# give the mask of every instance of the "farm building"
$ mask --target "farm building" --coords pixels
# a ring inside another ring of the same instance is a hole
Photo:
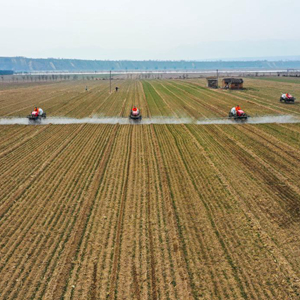
[[[218,88],[218,79],[216,78],[207,78],[208,86],[210,88]]]
[[[222,88],[229,89],[243,89],[243,79],[237,78],[224,78],[222,81]]]

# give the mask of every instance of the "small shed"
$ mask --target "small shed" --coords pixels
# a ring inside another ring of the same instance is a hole
[[[243,89],[243,79],[239,78],[224,78],[222,81],[222,88],[227,89]]]
[[[218,79],[216,78],[207,78],[208,86],[209,88],[213,88],[217,89],[218,87]]]

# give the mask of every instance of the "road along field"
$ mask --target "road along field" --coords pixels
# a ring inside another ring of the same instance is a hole
[[[300,180],[299,159],[300,125],[204,125],[81,125],[15,126],[2,126],[0,156],[0,200],[0,299],[236,299],[299,299],[300,255],[299,220]]]
[[[138,126],[114,124],[90,124],[56,125],[49,124],[41,126],[0,125],[0,299],[300,299],[300,124],[238,124],[234,125],[152,124]],[[251,91],[254,103],[232,101],[230,92],[208,90],[202,87],[203,81],[119,81],[120,92],[109,94],[107,83],[91,83],[89,92],[84,93],[85,83],[68,82],[13,88],[2,87],[0,94],[1,106],[0,113],[4,116],[19,116],[34,105],[29,95],[38,101],[40,95],[44,100],[44,109],[56,115],[77,118],[88,117],[85,107],[105,116],[126,117],[131,105],[138,103],[146,117],[160,116],[179,118],[183,117],[194,118],[223,116],[228,106],[239,104],[253,115],[257,106],[266,114],[290,114],[289,110],[294,108],[296,116],[300,114],[299,105],[281,105],[278,100],[270,101],[271,105],[264,105],[263,89],[275,82],[249,80],[249,84],[262,86],[258,91],[248,90],[231,94],[244,100]],[[42,97],[53,91],[52,101]],[[20,111],[14,114],[8,107],[17,109],[19,103]],[[297,83],[291,86],[297,98]],[[204,101],[212,94],[211,101]],[[4,95],[11,95],[11,102]],[[67,91],[78,95],[70,96]]]

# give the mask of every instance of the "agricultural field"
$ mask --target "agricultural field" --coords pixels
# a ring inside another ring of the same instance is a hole
[[[0,125],[0,299],[300,299],[300,124],[246,124],[229,125],[163,124],[122,125],[118,124],[26,125]],[[184,80],[114,80],[112,85],[120,88],[118,92],[109,93],[109,81],[96,82],[72,81],[40,84],[0,85],[0,117],[25,117],[34,106],[42,107],[49,116],[79,118],[96,116],[127,117],[132,104],[140,107],[144,118],[157,117],[191,118],[195,119],[225,117],[231,107],[238,104],[250,115],[300,115],[300,104],[286,105],[279,102],[280,93],[287,90],[300,99],[300,82],[278,82],[271,80],[246,79],[246,91],[207,90],[204,79]]]
[[[288,82],[287,77],[284,82],[278,82],[271,79],[263,80],[246,78],[245,85],[247,89],[240,91],[227,91],[206,89],[206,79],[178,80],[113,80],[111,94],[108,80],[102,81],[69,81],[42,83],[32,83],[8,84],[0,85],[0,117],[10,117],[14,116],[25,117],[29,114],[34,106],[38,106],[47,112],[47,116],[78,118],[93,117],[127,117],[133,104],[139,106],[144,117],[154,116],[187,117],[196,119],[201,118],[226,117],[231,107],[239,105],[251,116],[292,114],[300,115],[300,79],[291,78]],[[279,102],[280,94],[289,92],[298,98],[299,102],[294,105],[285,105]],[[115,86],[119,86],[119,92],[114,91]],[[84,91],[87,84],[89,91]]]

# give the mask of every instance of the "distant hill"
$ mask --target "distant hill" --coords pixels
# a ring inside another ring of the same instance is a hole
[[[60,72],[64,71],[69,72],[100,71],[154,71],[185,71],[216,70],[214,69],[226,70],[280,70],[289,68],[300,69],[300,60],[288,61],[269,61],[265,60],[249,61],[156,61],[152,60],[146,61],[126,61],[87,60],[71,59],[56,59],[52,58],[44,59],[36,59],[21,57],[0,57],[0,69],[7,70],[12,70],[16,72],[30,72],[45,71]]]

